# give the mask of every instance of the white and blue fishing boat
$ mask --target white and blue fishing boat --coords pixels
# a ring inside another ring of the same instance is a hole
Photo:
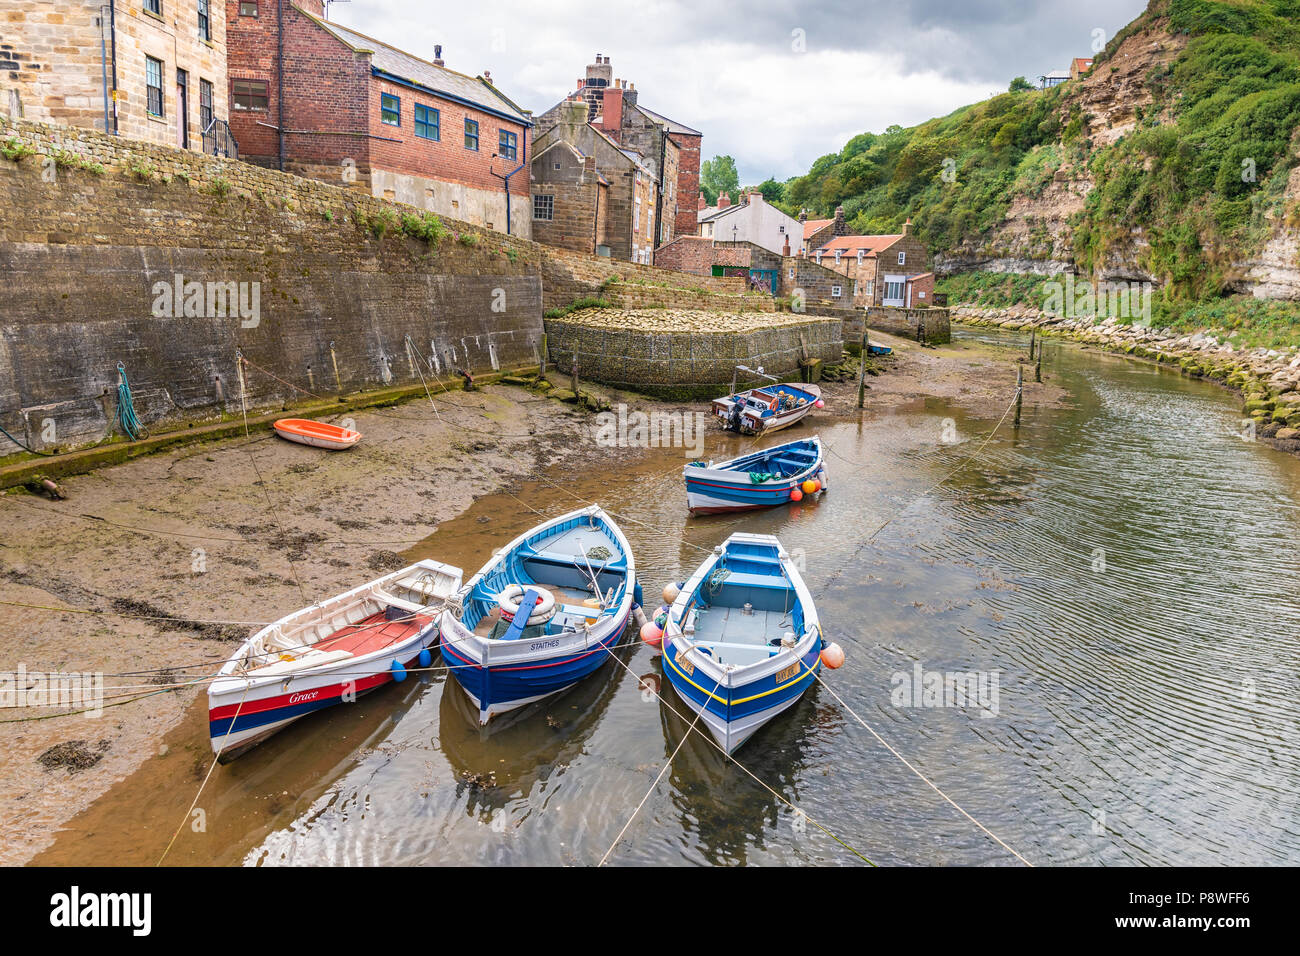
[[[738,392],[712,400],[711,411],[726,430],[748,435],[760,435],[791,426],[824,404],[819,386],[812,384],[781,383]]]
[[[764,724],[794,704],[813,683],[822,663],[823,637],[813,600],[789,555],[774,536],[736,532],[710,556],[687,581],[671,606],[664,636],[663,670],[675,689],[726,752],[733,752]]]
[[[633,555],[624,533],[602,509],[593,506],[544,522],[503,547],[458,593],[460,607],[447,610],[440,625],[443,656],[452,674],[478,710],[480,726],[496,716],[568,689],[600,667],[624,631],[638,601]]]
[[[712,514],[769,507],[785,504],[791,500],[791,492],[803,486],[806,481],[817,481],[818,487],[814,494],[820,495],[827,488],[823,452],[819,439],[815,437],[783,444],[719,463],[692,462],[684,468],[688,507],[692,514]]]

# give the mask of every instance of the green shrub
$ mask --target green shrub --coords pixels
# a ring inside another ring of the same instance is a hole
[[[230,193],[232,189],[232,185],[228,180],[223,177],[218,177],[211,182],[209,189],[211,193],[220,199],[226,198]]]
[[[419,239],[430,245],[438,245],[450,232],[439,218],[432,213],[416,214],[402,214],[401,221],[401,229],[403,233],[413,238]]]

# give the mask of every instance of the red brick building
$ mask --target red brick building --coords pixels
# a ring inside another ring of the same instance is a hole
[[[588,121],[624,148],[638,153],[660,182],[655,201],[653,247],[662,245],[677,236],[694,234],[698,232],[695,202],[699,192],[701,133],[641,105],[635,84],[613,76],[609,57],[596,54],[596,62],[586,66],[586,76],[577,80],[577,91],[572,95],[588,105]],[[565,100],[536,118],[538,137],[559,123]]]
[[[323,0],[226,0],[230,122],[244,160],[324,180],[354,184],[377,196],[397,200],[446,216],[529,238],[532,230],[527,161],[530,150],[532,117],[493,86],[489,75],[471,76],[445,68],[439,46],[428,61],[324,19]]]

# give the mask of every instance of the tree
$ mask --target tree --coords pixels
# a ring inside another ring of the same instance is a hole
[[[769,177],[769,179],[760,184],[757,189],[763,196],[766,202],[774,205],[784,201],[785,189],[784,184],[777,181],[773,177]]]
[[[728,156],[717,156],[702,163],[700,182],[707,199],[712,193],[713,205],[721,192],[727,192],[733,204],[738,201],[740,193],[740,185],[736,163],[732,157]]]
[[[1009,86],[1009,92],[1014,93],[1033,89],[1032,84],[1023,76],[1017,76],[1011,82]]]

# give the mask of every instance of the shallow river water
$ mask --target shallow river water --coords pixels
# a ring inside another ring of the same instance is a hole
[[[803,424],[769,442],[816,430],[829,447],[830,490],[820,502],[737,517],[687,518],[678,450],[658,450],[634,467],[525,485],[514,493],[549,516],[595,499],[624,520],[648,598],[689,571],[733,530],[775,533],[801,559],[828,636],[845,647],[847,663],[823,677],[860,717],[974,817],[1029,860],[1041,864],[1223,864],[1300,862],[1300,460],[1241,439],[1237,399],[1214,386],[1072,345],[1049,342],[1044,367],[1068,395],[1063,407],[1028,410],[1018,433],[1007,422],[973,463],[935,491],[923,493],[979,448],[994,423],[937,399],[867,415],[870,428],[851,422]],[[295,725],[213,775],[204,796],[209,824],[203,839],[184,834],[172,861],[271,864],[594,864],[601,860],[642,799],[649,796],[609,858],[615,864],[862,863],[848,847],[879,864],[1014,864],[1017,860],[924,784],[818,685],[735,754],[760,785],[694,733],[654,789],[652,782],[688,728],[670,687],[660,702],[636,678],[661,674],[659,658],[630,634],[619,658],[573,691],[481,733],[460,689],[441,672],[411,680]],[[484,497],[412,552],[476,569],[502,543],[541,520],[508,495]],[[902,692],[947,672],[975,673],[984,684],[983,705],[953,706]],[[137,793],[130,815],[170,834],[177,795]],[[94,833],[66,833],[40,862],[96,862]],[[705,455],[722,458],[741,446],[713,430]],[[1013,338],[967,332],[966,337],[1013,345]]]

